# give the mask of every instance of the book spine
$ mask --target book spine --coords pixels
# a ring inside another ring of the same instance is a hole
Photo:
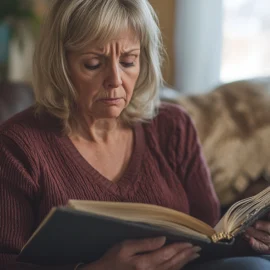
[[[218,241],[225,240],[231,240],[233,237],[234,236],[230,233],[220,232],[222,233],[217,233],[215,234],[211,237],[212,241],[212,242],[217,243]]]

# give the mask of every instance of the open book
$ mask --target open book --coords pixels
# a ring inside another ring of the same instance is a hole
[[[53,208],[31,237],[22,250],[19,256],[18,260],[26,262],[34,262],[44,264],[54,264],[67,263],[67,257],[70,263],[88,260],[89,261],[96,259],[100,256],[110,247],[121,240],[156,236],[159,235],[164,235],[172,241],[189,241],[198,244],[211,244],[216,246],[230,244],[235,237],[240,234],[256,220],[270,211],[270,186],[255,196],[240,201],[232,205],[214,229],[205,223],[195,218],[180,212],[167,208],[159,206],[146,204],[134,203],[91,201],[70,200],[67,207]],[[60,249],[64,249],[65,253]]]

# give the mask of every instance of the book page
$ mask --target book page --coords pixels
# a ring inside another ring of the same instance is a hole
[[[270,206],[270,187],[268,187],[256,195],[242,200],[232,205],[223,217],[215,227],[215,230],[219,233],[223,232],[228,233],[235,235],[239,231],[240,231],[242,226],[243,226],[258,213],[263,209]]]
[[[181,231],[185,227],[191,232],[195,235],[195,232],[205,236],[210,237],[215,233],[214,229],[207,224],[195,218],[183,213],[179,212],[175,210],[155,205],[138,203],[107,202],[95,201],[89,201],[71,200],[68,205],[73,208],[79,210],[97,214],[125,220],[129,221],[142,222],[157,225],[168,226],[177,230]]]

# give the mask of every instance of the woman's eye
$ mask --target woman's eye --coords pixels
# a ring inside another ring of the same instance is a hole
[[[134,66],[134,62],[120,62],[122,66],[129,68],[127,67],[133,67]]]
[[[93,70],[98,69],[101,65],[102,64],[92,65],[84,64],[84,67],[89,70]]]

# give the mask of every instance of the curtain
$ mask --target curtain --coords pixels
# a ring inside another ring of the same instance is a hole
[[[176,15],[175,38],[174,48],[175,52],[175,88],[184,93],[199,93],[207,91],[219,83],[220,79],[222,44],[222,32],[223,10],[222,0],[176,0]]]

